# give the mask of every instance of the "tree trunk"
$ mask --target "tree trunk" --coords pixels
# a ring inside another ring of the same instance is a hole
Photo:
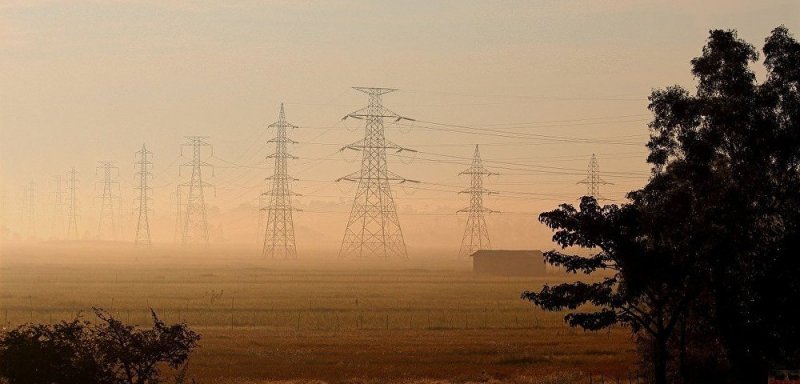
[[[653,363],[654,384],[667,384],[667,338],[661,333],[654,336]]]
[[[680,371],[683,382],[686,383],[690,382],[689,371],[687,364],[688,360],[687,354],[686,337],[687,330],[686,319],[682,318],[680,321],[680,354],[679,358],[680,362]]]

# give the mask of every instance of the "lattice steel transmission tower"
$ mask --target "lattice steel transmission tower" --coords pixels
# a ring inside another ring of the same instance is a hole
[[[26,226],[26,234],[29,239],[32,239],[36,237],[36,184],[31,180],[24,188],[24,210]]]
[[[95,183],[103,183],[103,194],[97,197],[101,199],[101,208],[98,229],[98,237],[102,239],[116,239],[117,231],[116,224],[116,216],[114,206],[114,200],[118,200],[119,196],[115,192],[115,187],[119,188],[119,182],[115,179],[119,174],[118,169],[113,161],[99,161],[100,165],[96,167],[96,171],[102,169],[102,180]]]
[[[67,211],[67,240],[75,240],[79,239],[77,225],[77,180],[77,172],[73,166],[69,173],[69,177],[67,187],[68,194]]]
[[[134,188],[138,191],[137,207],[138,215],[136,234],[134,244],[138,246],[151,246],[149,219],[151,195],[152,188],[148,186],[148,181],[152,178],[152,174],[151,170],[153,166],[152,160],[152,152],[147,150],[145,143],[140,150],[136,152],[137,159],[136,164],[138,168],[136,175],[138,179],[138,186]]]
[[[257,244],[264,244],[265,227],[267,210],[267,195],[263,193],[259,195],[257,200],[258,208],[257,236]]]
[[[403,151],[412,151],[385,140],[383,118],[391,118],[397,121],[404,119],[411,120],[382,107],[382,96],[396,89],[379,88],[353,87],[359,91],[365,93],[370,97],[368,106],[349,114],[344,117],[365,120],[365,138],[341,149],[362,151],[362,162],[360,171],[338,179],[358,182],[356,193],[340,251],[338,256],[352,256],[365,257],[378,256],[386,258],[407,257],[407,251],[390,187],[390,182],[415,182],[388,171],[386,156],[386,150]]]
[[[7,196],[5,188],[0,189],[0,234],[3,239],[10,235],[10,231],[6,231],[8,222],[7,221]]]
[[[483,184],[483,178],[492,175],[497,175],[483,167],[478,145],[476,145],[471,166],[467,169],[461,172],[460,175],[466,175],[470,177],[470,187],[458,193],[470,194],[470,207],[456,211],[460,213],[464,212],[468,213],[468,217],[459,252],[459,257],[468,257],[477,250],[486,249],[492,249],[484,214],[496,212],[483,206],[483,196],[495,193],[484,189]]]
[[[611,184],[605,181],[600,177],[599,170],[599,165],[595,154],[592,154],[587,171],[587,177],[576,184],[587,184],[587,191],[586,196],[591,196],[599,200],[605,199],[600,193],[600,185]]]
[[[180,185],[178,185],[175,192],[176,200],[176,215],[174,233],[174,237],[173,241],[178,244],[179,240],[179,236],[182,235],[183,226],[182,224],[184,220],[182,213],[182,207],[183,205],[181,189]]]
[[[62,182],[62,175],[54,175],[53,178],[55,189],[53,192],[54,199],[53,203],[53,207],[51,227],[51,234],[55,239],[59,239],[65,235],[64,218],[64,196],[63,194],[64,190]]]
[[[267,216],[262,253],[262,257],[289,259],[297,259],[292,212],[293,210],[291,198],[294,194],[291,190],[291,182],[296,180],[288,175],[287,168],[288,159],[296,159],[287,150],[287,144],[297,143],[287,137],[286,128],[297,128],[286,121],[283,104],[281,104],[278,121],[268,126],[276,129],[276,136],[266,143],[275,143],[276,148],[274,153],[268,156],[267,159],[274,158],[274,174],[265,180],[271,180],[271,189],[263,194],[268,199],[266,206]]]
[[[209,236],[207,218],[207,212],[204,193],[205,188],[213,186],[203,181],[202,176],[202,167],[211,167],[213,177],[213,166],[203,160],[203,148],[209,148],[210,152],[209,156],[213,156],[213,150],[212,145],[206,142],[209,137],[199,136],[187,136],[186,141],[181,148],[181,152],[183,155],[183,149],[188,146],[192,148],[192,161],[182,164],[179,169],[179,175],[181,167],[192,167],[191,177],[188,183],[180,184],[179,188],[187,188],[186,201],[183,212],[182,233],[182,238],[181,243],[184,245],[195,243],[207,244],[209,241]]]

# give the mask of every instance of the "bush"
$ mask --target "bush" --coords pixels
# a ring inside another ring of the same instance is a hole
[[[152,311],[153,325],[152,329],[141,329],[123,323],[101,309],[94,308],[94,312],[99,321],[92,323],[78,319],[50,325],[36,324],[25,324],[0,336],[0,376],[12,384],[148,384],[162,383],[161,369],[167,366],[177,371],[179,377],[185,376],[185,366],[200,337],[184,323],[167,325]]]

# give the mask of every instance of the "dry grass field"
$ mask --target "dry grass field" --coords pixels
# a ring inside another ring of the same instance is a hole
[[[146,326],[151,306],[167,322],[186,321],[204,337],[190,364],[191,375],[201,383],[260,383],[285,380],[299,382],[456,382],[586,383],[589,375],[627,378],[633,369],[634,347],[625,329],[594,333],[567,329],[560,314],[542,312],[518,298],[521,291],[565,278],[561,274],[543,279],[480,277],[472,275],[469,263],[410,261],[392,263],[326,258],[314,261],[272,262],[240,249],[218,249],[190,252],[174,249],[156,249],[146,252],[109,245],[42,245],[23,247],[4,245],[0,262],[0,318],[6,328],[26,322],[51,322],[81,316],[91,320],[91,306],[103,307],[122,320]]]

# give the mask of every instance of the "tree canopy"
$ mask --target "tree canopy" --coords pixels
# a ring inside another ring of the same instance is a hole
[[[594,283],[577,282],[544,287],[538,292],[525,292],[522,297],[547,310],[576,309],[565,317],[568,324],[593,330],[619,323],[630,325],[633,332],[650,345],[652,368],[656,382],[708,382],[707,376],[691,373],[692,357],[702,355],[688,348],[717,348],[724,355],[710,368],[726,374],[713,376],[717,381],[749,383],[763,380],[769,368],[797,367],[800,362],[800,328],[791,314],[800,304],[800,156],[800,46],[785,27],[775,28],[766,40],[763,50],[767,79],[759,84],[750,65],[759,57],[754,47],[739,38],[734,30],[712,30],[700,56],[690,62],[698,86],[693,94],[678,85],[652,91],[649,100],[653,116],[648,161],[652,166],[652,176],[642,189],[630,192],[625,204],[600,206],[592,197],[584,197],[578,209],[567,203],[539,218],[555,231],[553,240],[564,249],[575,246],[599,250],[594,256],[586,258],[557,251],[546,252],[546,261],[574,273],[606,270],[613,273]]]

